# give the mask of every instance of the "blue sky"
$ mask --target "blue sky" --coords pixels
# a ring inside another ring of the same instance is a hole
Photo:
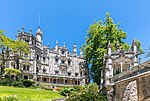
[[[55,41],[58,40],[60,45],[61,45],[65,42],[67,47],[72,51],[72,46],[75,42],[77,44],[78,50],[85,42],[85,37],[90,24],[92,24],[95,20],[97,21],[101,19],[103,20],[105,17],[106,12],[110,12],[111,16],[113,19],[115,23],[120,22],[121,22],[120,28],[122,28],[126,33],[127,31],[127,37],[129,37],[125,41],[131,44],[133,38],[135,38],[141,41],[142,43],[142,47],[144,50],[147,49],[150,44],[150,11],[149,13],[150,8],[149,3],[150,5],[150,0],[5,0],[1,0],[0,13],[0,29],[1,29],[5,30],[5,34],[9,37],[15,39],[15,36],[17,32],[17,29],[22,27],[24,24],[25,28],[25,31],[29,31],[30,27],[32,27],[34,34],[34,36],[38,26],[38,16],[40,12],[40,25],[44,32],[43,41],[45,45],[49,42],[50,43],[50,47],[54,47],[55,45]],[[150,58],[144,58],[144,54],[142,57],[144,62]]]

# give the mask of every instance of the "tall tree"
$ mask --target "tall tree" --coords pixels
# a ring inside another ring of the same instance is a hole
[[[26,54],[30,53],[29,52],[29,47],[28,43],[24,42],[20,40],[14,40],[5,36],[4,33],[4,31],[0,30],[0,74],[2,75],[4,72],[5,67],[6,69],[5,64],[6,62],[12,60],[14,64],[18,64],[18,60],[21,59],[23,59],[23,55]],[[14,68],[18,68],[19,65],[14,65]]]
[[[106,17],[104,22],[101,21],[97,22],[93,23],[95,24],[90,25],[88,32],[86,36],[86,42],[83,46],[84,50],[84,55],[88,65],[88,68],[90,68],[90,76],[92,80],[98,84],[100,84],[101,78],[101,72],[103,68],[103,57],[106,52],[107,54],[107,47],[109,40],[111,43],[112,50],[116,50],[115,49],[117,42],[119,43],[121,48],[125,49],[129,49],[130,47],[130,45],[129,45],[122,40],[127,38],[126,32],[125,32],[120,28],[119,27],[119,23],[117,24],[114,23],[109,13],[106,13]],[[140,47],[140,43],[141,42],[137,41],[139,46],[138,47],[138,48],[141,52],[142,50]]]

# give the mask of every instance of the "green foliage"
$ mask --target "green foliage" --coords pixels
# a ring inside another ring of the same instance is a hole
[[[25,80],[22,80],[24,86],[27,87],[33,86],[35,83],[34,81],[23,79]]]
[[[4,79],[0,80],[0,85],[3,86],[8,86],[21,87],[33,87],[38,88],[36,87],[35,86],[34,84],[36,83],[34,81],[28,80],[18,80],[14,81],[13,79],[9,78],[2,78]]]
[[[19,65],[17,62],[17,60],[21,59],[25,59],[23,58],[23,54],[29,54],[29,47],[28,43],[24,42],[20,40],[12,40],[12,39],[7,37],[4,35],[4,31],[0,30],[0,61],[1,59],[0,63],[1,69],[0,74],[1,76],[4,72],[4,68],[6,68],[5,65],[6,62],[10,60],[13,60],[13,64],[14,68],[20,68],[18,67]],[[13,54],[13,56],[10,56],[10,54]],[[15,65],[16,63],[17,65]]]
[[[10,78],[5,78],[1,80],[0,81],[0,85],[5,86],[12,86],[12,85],[14,81]]]
[[[97,84],[93,83],[94,84],[91,84],[84,86],[79,90],[81,91],[76,92],[76,91],[71,93],[70,96],[64,101],[107,101],[107,97],[99,93],[99,88]]]
[[[64,87],[64,88],[60,90],[59,94],[63,95],[64,96],[69,96],[71,92],[75,91],[75,89],[67,87]]]
[[[123,40],[127,38],[126,32],[125,32],[120,28],[119,27],[119,23],[117,24],[114,23],[109,13],[106,13],[106,17],[104,22],[101,21],[97,22],[93,23],[95,24],[90,25],[88,32],[86,36],[86,42],[83,46],[84,52],[84,56],[87,62],[87,65],[91,67],[90,70],[90,76],[93,80],[95,82],[99,85],[101,80],[101,72],[103,68],[103,57],[106,52],[107,54],[107,46],[109,41],[110,41],[113,52],[116,48],[117,42],[119,43],[120,47],[126,50],[132,47],[123,41]],[[141,52],[143,50],[140,47],[140,43],[138,40],[138,48]]]

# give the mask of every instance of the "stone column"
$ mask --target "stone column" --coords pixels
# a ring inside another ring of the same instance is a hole
[[[42,82],[42,75],[41,77],[40,75],[41,79],[40,81]]]
[[[49,76],[49,85],[51,82],[51,78]]]
[[[64,86],[65,84],[65,77],[64,79]]]
[[[70,85],[72,85],[72,79],[70,79]]]

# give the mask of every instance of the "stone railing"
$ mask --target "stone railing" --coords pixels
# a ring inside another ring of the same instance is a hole
[[[126,79],[130,77],[136,76],[143,73],[150,71],[150,67],[145,66],[141,68],[134,68],[130,70],[123,72],[113,77],[111,81],[116,82],[121,80]]]

